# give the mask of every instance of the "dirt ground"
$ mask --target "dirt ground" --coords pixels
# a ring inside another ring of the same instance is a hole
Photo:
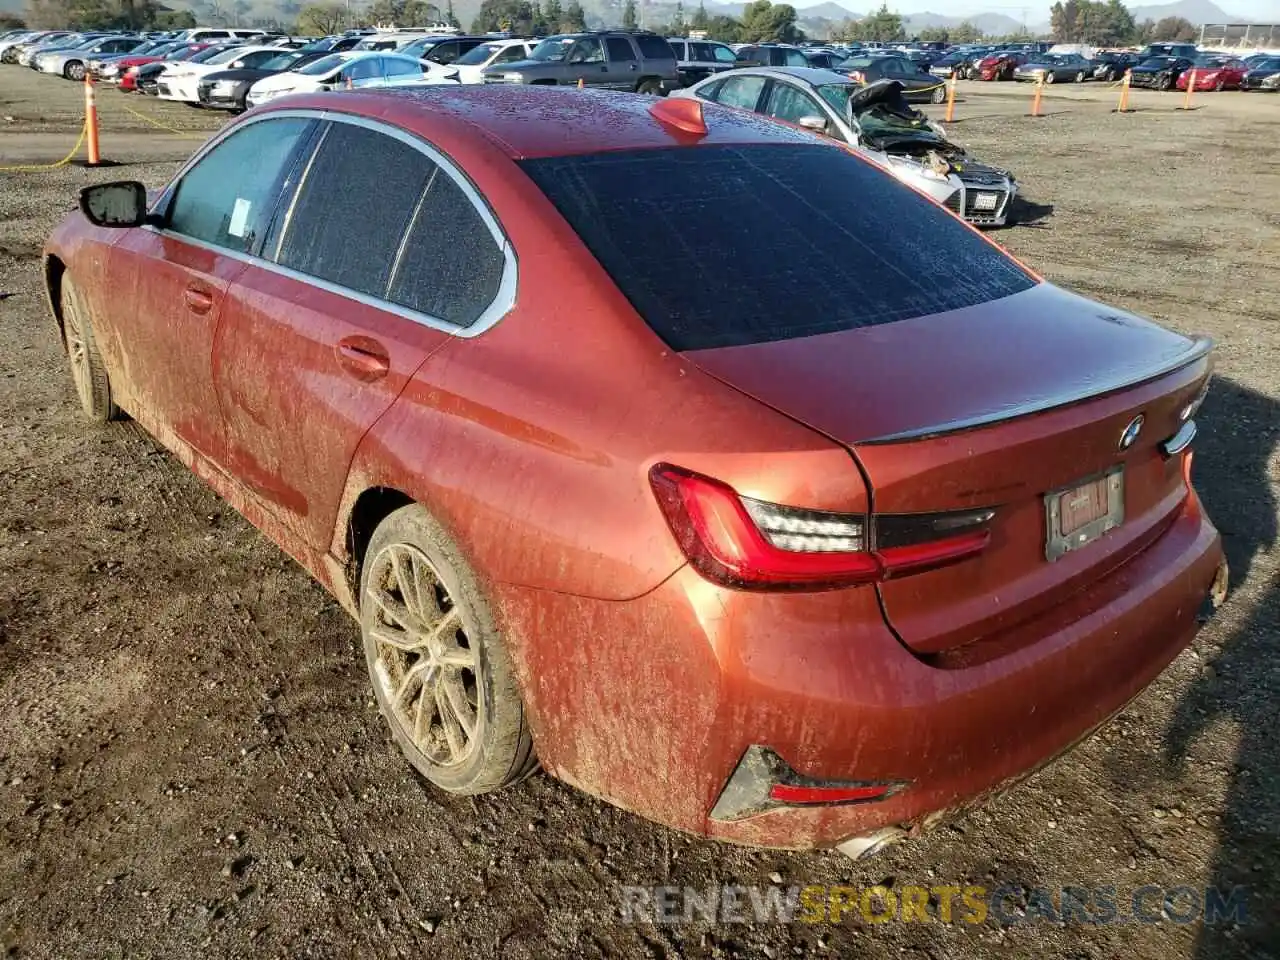
[[[420,783],[392,748],[370,696],[356,627],[309,578],[130,423],[98,430],[81,419],[38,284],[40,244],[84,184],[128,176],[159,186],[221,118],[102,89],[105,169],[0,174],[0,797],[0,945],[28,957],[792,957],[1266,958],[1280,956],[1280,548],[1277,544],[1280,397],[1280,96],[1205,94],[1185,113],[1177,95],[1135,94],[1135,114],[1111,114],[1113,91],[1093,86],[1052,92],[1045,120],[1024,118],[1031,90],[1012,85],[966,85],[951,133],[980,157],[1012,168],[1025,190],[1024,224],[995,236],[1046,278],[1218,341],[1216,385],[1200,417],[1196,480],[1227,544],[1235,590],[1221,614],[1151,688],[1102,733],[986,810],[863,866],[834,853],[784,854],[739,849],[683,837],[611,808],[540,775],[501,795],[455,800]],[[867,923],[856,912],[839,923],[623,923],[619,908],[622,885],[984,884],[990,888],[1115,887],[1122,902],[1141,885],[1247,887],[1244,924],[1157,922]],[[78,130],[79,88],[14,66],[0,68],[0,165],[59,159]],[[170,131],[125,112],[126,104]]]

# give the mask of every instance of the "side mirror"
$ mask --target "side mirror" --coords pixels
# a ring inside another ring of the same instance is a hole
[[[80,208],[90,223],[100,227],[137,227],[144,223],[147,211],[147,191],[143,183],[135,181],[123,181],[90,186],[82,189],[80,195]]]
[[[826,119],[820,116],[812,115],[800,117],[797,122],[800,127],[824,134],[827,132],[828,125]]]

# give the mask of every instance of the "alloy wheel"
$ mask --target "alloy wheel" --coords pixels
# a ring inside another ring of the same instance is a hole
[[[372,611],[373,621],[368,631],[377,651],[373,672],[394,723],[431,764],[443,768],[460,766],[477,749],[483,738],[484,688],[481,663],[465,632],[462,614],[426,555],[411,544],[392,543],[373,558],[364,599]]]
[[[91,406],[93,395],[92,373],[90,369],[86,342],[76,300],[71,298],[64,308],[64,333],[73,382],[79,398],[87,410]]]
[[[83,64],[77,63],[72,63],[68,68],[68,73],[69,79],[79,82],[84,80],[85,73],[85,68]]]

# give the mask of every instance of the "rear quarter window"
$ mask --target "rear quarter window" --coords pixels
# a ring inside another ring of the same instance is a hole
[[[664,37],[640,35],[634,37],[643,59],[654,59],[675,60],[674,51]]]
[[[888,323],[980,304],[1026,290],[1036,282],[1010,258],[925,197],[842,149],[821,143],[673,148],[522,160],[522,167],[554,204],[655,333],[673,349],[683,351],[789,339]],[[743,229],[748,222],[763,229]]]

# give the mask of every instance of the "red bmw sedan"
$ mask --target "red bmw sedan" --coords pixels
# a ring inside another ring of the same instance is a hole
[[[372,686],[394,739],[412,764],[443,790],[472,794],[513,784],[537,767],[633,812],[682,830],[771,848],[837,847],[856,857],[917,832],[1051,760],[1122,708],[1186,646],[1227,587],[1220,541],[1190,483],[1195,414],[1209,384],[1210,345],[1047,284],[941,207],[829,139],[716,105],[571,89],[436,86],[414,90],[324,93],[274,101],[223,129],[157,194],[132,181],[88,187],[43,253],[50,302],[84,412],[101,422],[128,412],[331,591],[360,623]]]

